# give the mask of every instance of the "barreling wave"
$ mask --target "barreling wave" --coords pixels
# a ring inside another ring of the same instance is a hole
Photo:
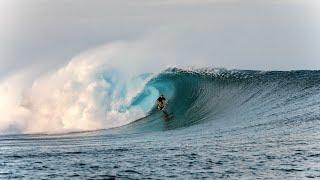
[[[132,123],[128,127],[138,130],[143,130],[147,131],[173,129],[190,126],[201,123],[208,122],[216,126],[227,126],[232,127],[237,126],[241,127],[254,126],[271,123],[271,124],[300,123],[312,120],[320,119],[320,71],[256,71],[236,70],[214,69],[207,69],[185,70],[177,68],[169,68],[153,78],[146,84],[144,88],[133,100],[132,106],[138,106],[148,101],[149,110],[148,116]],[[159,94],[164,94],[168,99],[169,104],[166,111],[169,115],[164,114],[156,110],[155,105],[150,102],[155,100]]]
[[[320,119],[320,71],[259,71],[215,69],[191,69],[169,68],[159,73],[144,73],[137,76],[132,76],[126,79],[117,69],[104,67],[104,63],[89,64],[85,61],[72,61],[69,65],[55,73],[43,77],[34,82],[32,86],[18,96],[14,93],[12,95],[17,101],[7,98],[11,104],[5,106],[9,113],[3,115],[2,134],[10,131],[26,133],[60,133],[76,131],[83,131],[121,127],[126,130],[131,129],[138,131],[150,131],[175,129],[210,122],[210,127],[245,127],[266,124],[298,123]],[[155,100],[162,93],[168,100],[168,105],[165,113],[156,110]],[[13,92],[7,88],[5,92]]]

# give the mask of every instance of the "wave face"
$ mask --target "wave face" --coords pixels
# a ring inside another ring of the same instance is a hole
[[[215,127],[221,128],[226,127],[230,128],[235,127],[240,127],[253,126],[270,123],[275,124],[284,124],[290,122],[302,122],[319,119],[320,117],[320,71],[269,71],[271,72],[237,70],[231,71],[220,69],[212,69],[184,70],[176,68],[170,68],[150,80],[145,87],[133,101],[131,106],[138,106],[147,102],[150,107],[150,101],[154,102],[159,94],[164,94],[168,99],[167,115],[157,111],[155,105],[149,112],[147,117],[140,119],[128,126],[134,129],[151,131],[158,130],[174,129],[212,121]]]

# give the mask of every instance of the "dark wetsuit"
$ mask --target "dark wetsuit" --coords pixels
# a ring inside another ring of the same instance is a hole
[[[158,105],[158,109],[161,110],[165,107],[165,103],[166,99],[162,96],[161,96],[157,99]]]

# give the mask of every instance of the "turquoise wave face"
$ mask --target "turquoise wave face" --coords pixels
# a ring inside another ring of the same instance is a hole
[[[319,93],[320,71],[263,72],[257,71],[231,71],[220,69],[188,71],[171,67],[149,81],[141,92],[132,101],[131,106],[142,106],[146,112],[149,108],[148,116],[126,126],[139,131],[144,131],[165,130],[186,127],[201,123],[215,123],[216,128],[245,126],[249,126],[267,123],[283,123],[288,120],[293,121],[302,116],[305,120],[315,118],[320,116],[319,111],[313,111],[320,108],[316,105],[320,103]],[[166,110],[166,114],[157,110],[154,102],[161,93],[168,99],[168,105]]]

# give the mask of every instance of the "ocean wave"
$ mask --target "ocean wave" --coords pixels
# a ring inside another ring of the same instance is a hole
[[[169,130],[206,122],[215,122],[217,126],[253,126],[265,123],[276,122],[287,122],[299,118],[305,120],[319,117],[319,97],[320,71],[262,71],[240,70],[229,70],[221,68],[186,68],[170,67],[159,73],[152,73],[146,72],[129,76],[119,69],[107,66],[104,60],[93,63],[87,60],[73,61],[63,68],[57,71],[37,79],[31,86],[22,92],[12,94],[13,99],[7,98],[5,102],[10,102],[12,107],[7,107],[7,112],[3,113],[5,120],[0,129],[2,133],[16,132],[21,133],[59,133],[105,129],[123,126],[130,127],[139,131]],[[168,105],[165,114],[156,110],[155,101],[161,93],[168,99]],[[2,89],[1,94],[11,93],[10,89]]]
[[[312,119],[316,119],[320,117],[319,108],[320,71],[260,71],[238,70],[214,69],[207,68],[201,69],[189,69],[169,68],[147,82],[145,87],[141,94],[136,97],[137,101],[143,102],[144,98],[149,98],[156,99],[158,94],[164,94],[168,99],[169,104],[165,114],[156,110],[155,106],[149,111],[148,116],[130,125],[133,128],[147,130],[165,130],[191,126],[192,125],[210,121],[217,124],[214,126],[228,126],[231,128],[234,126],[253,126],[261,124],[294,122],[298,120],[305,121]],[[157,89],[157,94],[151,95],[145,92],[153,88]]]

